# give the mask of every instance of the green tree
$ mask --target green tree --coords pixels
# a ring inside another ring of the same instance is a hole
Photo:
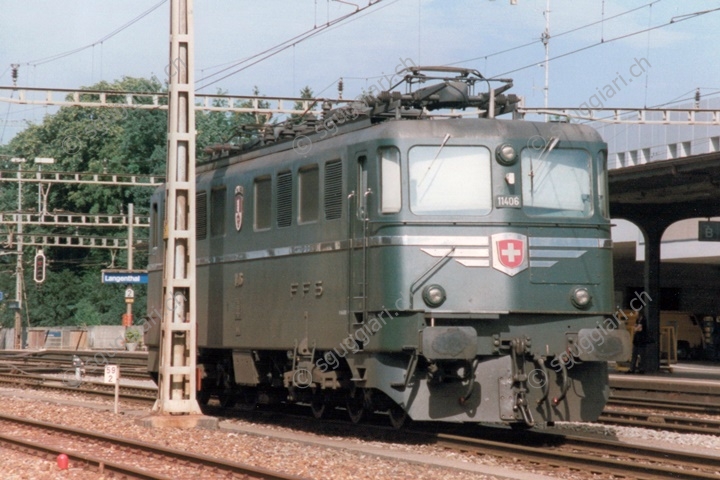
[[[167,111],[153,109],[62,107],[54,114],[46,116],[39,125],[30,125],[3,148],[0,164],[5,170],[17,168],[6,160],[10,157],[54,157],[56,162],[52,170],[69,172],[116,173],[147,175],[165,175]],[[27,295],[27,312],[32,325],[95,324],[99,323],[118,324],[125,307],[121,287],[100,284],[100,269],[109,267],[115,261],[124,266],[125,253],[115,259],[109,250],[53,247],[44,250],[49,262],[45,284],[35,285],[32,279],[32,260],[36,249],[32,247],[24,250],[25,284]],[[56,184],[51,187],[47,210],[91,214],[126,214],[127,203],[133,203],[137,215],[147,215],[152,189],[147,187],[122,187],[98,185]],[[86,88],[122,92],[165,93],[162,84],[155,78],[147,79],[125,77],[112,83],[102,82]],[[128,233],[121,229],[31,227],[27,225],[24,233],[54,233],[60,235],[86,235],[124,238]],[[0,260],[0,291],[14,292],[14,274],[15,256],[3,255]],[[4,187],[0,193],[0,211],[17,212],[17,189]],[[24,184],[23,212],[36,211],[37,184]],[[13,325],[13,314],[0,304],[0,321],[4,325]],[[116,96],[108,95],[108,103],[123,103],[127,97],[125,93]],[[143,266],[145,259],[142,249],[136,253],[135,265]],[[134,310],[141,315],[145,298],[140,296]],[[142,240],[148,233],[143,229],[135,229],[136,239]],[[135,103],[150,103],[152,99],[136,96]],[[32,162],[28,162],[22,169],[34,169]],[[5,231],[13,231],[14,225],[7,225]]]
[[[161,109],[72,107],[62,107],[56,113],[46,116],[40,124],[30,125],[0,149],[0,168],[13,170],[17,167],[9,162],[10,157],[54,157],[53,171],[88,173],[116,173],[146,175],[165,175],[167,147],[167,112]],[[126,308],[123,295],[124,285],[100,284],[100,270],[109,267],[119,268],[126,265],[126,254],[100,249],[66,248],[45,248],[48,269],[45,282],[39,286],[33,282],[32,269],[35,246],[24,249],[23,261],[26,297],[24,323],[28,317],[31,326],[118,324]],[[134,203],[136,215],[147,215],[152,188],[145,187],[125,187],[98,185],[56,184],[51,187],[47,210],[91,214],[126,214],[127,203]],[[200,157],[204,148],[214,144],[232,142],[238,145],[257,140],[258,135],[251,127],[268,123],[269,115],[222,112],[198,112],[196,116],[197,152]],[[126,101],[127,92],[164,94],[167,90],[158,79],[124,77],[113,82],[100,82],[85,89],[120,92],[106,97],[108,103],[120,104]],[[25,233],[127,237],[124,229],[33,227],[27,224]],[[0,248],[0,289],[12,299],[15,289],[15,259],[13,242],[8,253]],[[2,184],[0,191],[0,212],[17,212],[17,190],[15,184]],[[37,185],[25,183],[23,187],[23,212],[36,211]],[[145,286],[136,284],[133,311],[137,319],[145,313]],[[0,323],[4,326],[13,326],[13,313],[4,301],[0,306]],[[146,251],[135,250],[135,267],[140,268],[146,264]],[[147,239],[147,229],[135,229],[135,237],[140,240]],[[152,99],[141,96],[133,96],[135,103],[151,103]],[[91,100],[99,94],[83,94],[81,100]],[[268,102],[258,101],[257,108],[268,108]],[[4,225],[4,233],[13,231],[14,225]],[[253,102],[241,102],[236,106],[251,107]],[[34,169],[32,162],[28,162],[22,169]],[[216,105],[227,105],[225,100],[217,99]],[[259,97],[257,86],[252,93]]]
[[[311,110],[314,105],[312,101],[308,103],[300,101],[296,101],[293,108],[296,110]],[[301,89],[300,94],[300,98],[307,99],[314,99],[314,91],[308,86],[306,86]],[[302,122],[303,116],[298,114],[292,114],[291,119],[296,123]]]

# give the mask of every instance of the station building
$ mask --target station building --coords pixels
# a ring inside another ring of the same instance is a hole
[[[652,165],[675,160],[698,158],[698,161],[720,159],[720,117],[709,113],[698,113],[692,119],[686,112],[648,113],[647,120],[667,120],[669,124],[659,125],[594,123],[593,127],[597,129],[608,144],[608,165],[610,169],[634,169],[640,172],[646,167],[648,186],[654,181]],[[699,231],[699,222],[711,220],[720,222],[720,217],[712,217],[701,207],[694,209],[691,203],[687,210],[687,217],[671,224],[663,233],[660,250],[660,311],[684,311],[693,313],[700,318],[704,316],[720,317],[720,241],[700,241],[704,233]],[[626,309],[635,292],[643,290],[645,266],[645,237],[635,224],[626,220],[614,218],[612,234],[614,245],[614,268],[616,303]],[[710,98],[704,100],[678,105],[674,109],[720,109],[720,98]],[[704,172],[695,175],[708,175],[707,180],[720,189],[720,171],[717,178]],[[673,182],[676,188],[682,189],[683,177],[691,174],[679,172]],[[694,192],[688,186],[688,197]],[[664,215],[661,209],[655,214]]]

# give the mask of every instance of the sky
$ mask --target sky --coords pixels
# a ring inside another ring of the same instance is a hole
[[[343,78],[344,98],[354,98],[369,88],[382,89],[403,63],[419,65],[451,65],[477,69],[487,77],[511,77],[515,84],[511,92],[524,97],[527,106],[544,106],[545,52],[541,37],[546,25],[546,0],[476,0],[382,0],[322,32],[319,28],[357,9],[350,2],[366,8],[369,0],[348,0],[344,3],[327,0],[195,0],[195,86],[203,93],[251,94],[255,85],[266,96],[298,96],[301,89],[308,85],[317,96],[336,97],[338,79]],[[584,104],[631,107],[654,106],[691,98],[698,87],[703,96],[720,93],[720,62],[716,61],[720,33],[720,10],[702,15],[693,14],[720,7],[720,2],[703,0],[550,0],[549,28],[549,106],[579,108]],[[0,0],[0,86],[12,86],[10,64],[19,64],[18,86],[56,88],[79,88],[125,76],[167,79],[170,1],[150,0],[101,0],[25,1]],[[5,144],[29,122],[39,123],[53,108],[0,103],[0,144]],[[247,63],[211,77],[216,72],[315,29],[318,34],[221,80]],[[108,36],[159,4],[157,8],[112,37]],[[78,52],[49,62],[47,58],[95,44]],[[610,85],[613,96],[600,96]]]

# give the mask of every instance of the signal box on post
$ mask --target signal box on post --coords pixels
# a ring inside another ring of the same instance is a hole
[[[46,271],[46,258],[41,248],[36,254],[34,261],[34,271],[33,278],[36,283],[43,283],[45,279]]]

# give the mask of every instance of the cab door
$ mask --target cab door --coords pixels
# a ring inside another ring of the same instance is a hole
[[[349,302],[348,314],[350,324],[361,323],[365,318],[367,313],[368,275],[368,248],[369,206],[372,202],[372,196],[373,192],[370,186],[371,170],[366,152],[362,151],[354,154],[355,174],[354,189],[350,192],[348,205],[349,233],[349,290],[348,294]]]

